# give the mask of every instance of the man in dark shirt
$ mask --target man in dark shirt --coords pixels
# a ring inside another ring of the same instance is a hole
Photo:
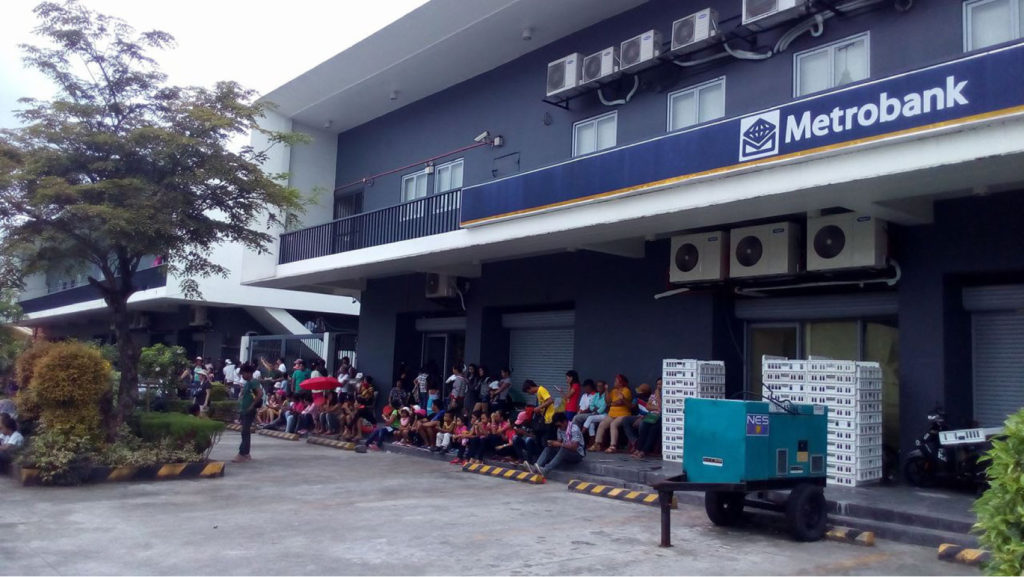
[[[253,378],[254,366],[250,363],[246,363],[241,366],[240,371],[244,382],[239,397],[240,420],[242,437],[238,455],[232,461],[237,463],[246,462],[251,460],[250,452],[251,430],[257,407],[257,402],[262,396],[262,389],[257,381]]]

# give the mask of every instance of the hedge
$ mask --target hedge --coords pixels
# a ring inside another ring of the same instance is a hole
[[[205,453],[215,444],[225,427],[223,422],[195,417],[190,415],[173,412],[161,413],[155,412],[139,413],[137,425],[139,436],[145,440],[154,442],[169,439],[175,442],[179,447],[186,447],[190,445],[199,453]]]

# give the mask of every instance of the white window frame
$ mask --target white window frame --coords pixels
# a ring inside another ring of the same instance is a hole
[[[827,90],[837,88],[834,77],[835,69],[835,47],[850,44],[861,39],[864,40],[867,61],[866,65],[867,73],[865,80],[871,78],[871,58],[870,31],[849,36],[839,40],[794,54],[793,63],[793,92],[794,98],[799,98]],[[800,78],[800,59],[823,51],[829,52],[830,71],[829,86],[816,92],[805,94],[799,94]]]
[[[591,154],[617,146],[618,139],[617,122],[617,111],[613,111],[607,113],[581,120],[573,124],[572,131],[572,155],[574,158]],[[583,154],[578,153],[578,147],[577,136],[579,127],[586,124],[594,124],[595,128],[595,137],[596,135],[596,126],[598,122],[607,118],[614,118],[615,132],[615,143],[608,147],[604,148],[595,148],[594,151]]]
[[[670,93],[667,99],[666,132],[673,132],[696,126],[701,124],[700,117],[700,91],[713,86],[720,84],[722,88],[722,92],[723,104],[722,102],[723,115],[714,119],[709,119],[703,122],[709,122],[716,119],[725,117],[726,79],[725,75],[717,78]],[[694,93],[698,120],[696,124],[673,128],[673,101],[675,97],[686,94],[687,93]]]
[[[425,168],[417,172],[404,175],[402,179],[401,190],[401,194],[402,204],[407,203],[424,198],[429,195],[430,188],[429,181],[429,172]],[[407,181],[414,180],[422,175],[428,181],[424,189],[425,191],[423,196],[415,196],[412,198],[406,198],[405,194]],[[403,206],[400,215],[400,220],[409,220],[423,216],[423,204],[419,203],[414,205]]]
[[[441,164],[435,167],[434,176],[434,194],[439,194],[449,192],[453,190],[461,189],[462,187],[461,182],[459,186],[449,188],[445,190],[440,190],[440,173],[446,169],[451,170],[455,165],[460,165],[463,170],[463,180],[464,178],[464,158],[460,158],[455,160]]]
[[[973,43],[971,21],[972,14],[971,10],[975,7],[991,3],[1000,0],[969,0],[963,3],[963,26],[964,52],[982,49],[986,47],[973,48]],[[1024,11],[1024,3],[1020,0],[1010,0],[1010,15],[1011,39],[1021,39],[1024,32],[1021,28],[1021,12]]]

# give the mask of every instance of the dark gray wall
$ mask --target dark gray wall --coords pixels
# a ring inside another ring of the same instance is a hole
[[[573,122],[613,110],[602,105],[594,93],[572,100],[570,112],[543,103],[547,63],[573,52],[589,54],[655,27],[668,40],[672,21],[709,5],[718,9],[727,31],[738,25],[739,0],[706,0],[699,2],[656,0],[546,46],[505,65],[339,135],[336,183],[340,185],[465,146],[483,130],[506,137],[502,149],[478,148],[459,155],[465,158],[465,185],[491,180],[495,157],[518,153],[522,171],[570,159]],[[618,107],[618,141],[620,145],[656,137],[666,132],[667,93],[726,75],[726,116],[736,116],[792,100],[793,53],[870,30],[871,76],[877,78],[954,57],[962,51],[962,2],[950,0],[941,2],[917,2],[909,13],[897,13],[887,1],[876,10],[862,15],[831,18],[819,39],[805,34],[784,53],[765,61],[720,60],[702,67],[685,69],[669,64],[642,73],[643,86],[629,104]],[[381,177],[364,189],[364,209],[371,210],[399,203],[402,173]],[[785,28],[757,35],[760,47],[772,45]],[[605,96],[612,98],[616,90],[609,88]],[[734,47],[743,48],[741,41],[733,41]],[[548,114],[552,124],[543,123]]]

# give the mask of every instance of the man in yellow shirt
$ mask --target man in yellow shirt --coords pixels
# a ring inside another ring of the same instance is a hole
[[[534,381],[528,379],[523,382],[523,392],[528,395],[536,395],[538,403],[533,412],[534,416],[543,415],[543,426],[535,422],[537,440],[543,445],[554,437],[555,432],[551,426],[552,420],[555,413],[554,399],[545,387],[537,385]]]

